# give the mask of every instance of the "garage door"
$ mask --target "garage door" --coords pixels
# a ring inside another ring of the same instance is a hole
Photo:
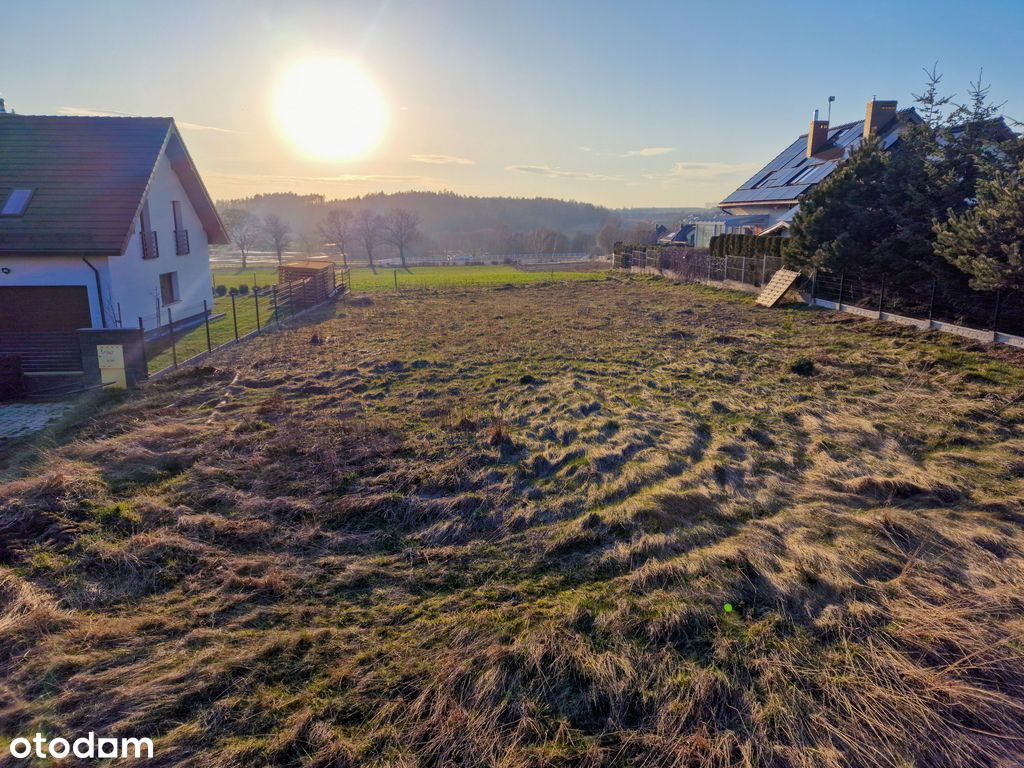
[[[87,288],[83,286],[0,286],[0,331],[28,332],[71,331],[92,326]]]

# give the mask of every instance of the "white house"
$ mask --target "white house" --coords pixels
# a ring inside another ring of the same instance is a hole
[[[744,216],[752,234],[785,234],[802,198],[834,171],[867,136],[877,136],[886,150],[895,145],[908,125],[922,122],[913,108],[898,111],[896,101],[872,100],[866,104],[865,119],[834,126],[820,119],[816,110],[807,132],[796,139],[775,158],[720,203],[719,208],[732,215],[725,223],[727,232]]]
[[[0,332],[67,331],[83,328],[138,327],[140,321],[148,331],[168,322],[168,308],[176,322],[202,313],[204,300],[213,305],[208,245],[228,242],[224,227],[172,118],[28,116],[0,113]]]

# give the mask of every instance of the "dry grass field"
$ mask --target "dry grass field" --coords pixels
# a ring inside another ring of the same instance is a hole
[[[96,733],[154,738],[157,766],[503,766],[890,766],[1009,766],[1024,763],[1024,369],[1016,354],[824,312],[756,308],[751,297],[643,278],[381,294],[342,303],[319,323],[268,335],[148,386],[140,396],[105,399],[0,460],[0,735]]]

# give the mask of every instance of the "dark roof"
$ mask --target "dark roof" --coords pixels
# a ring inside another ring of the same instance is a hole
[[[720,203],[720,207],[739,206],[745,204],[794,204],[813,187],[827,177],[859,143],[863,136],[864,120],[829,127],[827,140],[819,152],[809,159],[806,155],[808,134],[803,134],[774,159]],[[898,119],[893,119],[878,132],[884,147],[889,148],[896,142],[903,127],[907,122],[921,122],[913,107],[898,112]]]
[[[24,215],[17,217],[0,217],[0,254],[45,254],[120,255],[126,248],[132,227],[150,183],[162,150],[166,150],[167,156],[201,221],[211,244],[228,242],[225,229],[171,118],[36,116],[0,114],[0,201],[5,200],[12,189],[27,188],[35,190]]]

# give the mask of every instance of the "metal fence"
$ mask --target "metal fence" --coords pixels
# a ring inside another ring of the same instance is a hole
[[[671,277],[686,282],[737,282],[759,287],[767,283],[778,269],[782,268],[782,259],[770,256],[748,257],[731,256],[715,257],[706,249],[684,248],[636,248],[623,250],[613,256],[613,266],[618,268],[648,270],[671,273]]]
[[[278,329],[302,312],[320,303],[326,298],[320,286],[313,290],[313,280],[307,279],[256,288],[244,294],[233,291],[222,297],[217,297],[213,307],[204,301],[204,310],[199,315],[188,318],[175,318],[172,309],[167,308],[165,322],[159,335],[146,337],[144,348],[148,371],[152,374],[168,368],[175,368],[192,359],[270,328]],[[348,269],[338,269],[336,273],[332,289],[328,295],[346,292],[350,286]],[[139,318],[140,328],[144,318]]]
[[[922,320],[927,320],[996,333],[1024,336],[1024,295],[1019,291],[975,291],[964,283],[958,284],[917,275],[855,274],[836,274],[819,272],[812,276],[809,289],[813,297],[833,302],[839,307],[857,307],[882,314],[887,313]]]

